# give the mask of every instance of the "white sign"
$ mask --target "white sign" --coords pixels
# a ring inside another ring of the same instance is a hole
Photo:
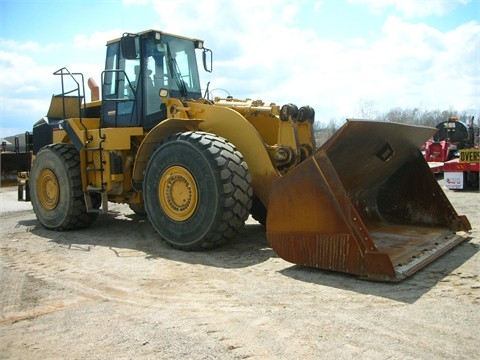
[[[446,188],[449,189],[463,189],[464,184],[463,183],[464,176],[463,172],[445,172],[444,175],[444,183]]]

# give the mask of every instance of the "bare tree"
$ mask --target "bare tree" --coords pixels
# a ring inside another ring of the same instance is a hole
[[[357,116],[361,119],[366,119],[373,120],[378,118],[378,112],[374,101],[365,99],[361,99],[358,104],[358,109],[355,115],[356,116]]]

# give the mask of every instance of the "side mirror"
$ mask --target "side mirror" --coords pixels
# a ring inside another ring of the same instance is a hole
[[[203,49],[202,57],[204,70],[211,73],[213,68],[213,54],[211,50],[206,48]]]
[[[122,54],[125,59],[138,59],[139,55],[139,47],[138,36],[134,34],[124,33],[121,39],[121,46]]]

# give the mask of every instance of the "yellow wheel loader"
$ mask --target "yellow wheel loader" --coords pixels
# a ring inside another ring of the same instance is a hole
[[[83,75],[63,68],[54,73],[61,77],[62,93],[53,96],[48,114],[34,125],[32,143],[34,159],[28,182],[31,201],[38,220],[47,229],[64,231],[89,226],[101,212],[107,212],[109,202],[127,203],[134,212],[146,215],[157,232],[169,245],[182,250],[198,250],[214,248],[235,237],[249,215],[265,225],[267,237],[274,251],[283,258],[296,264],[354,274],[362,278],[381,281],[398,281],[411,274],[465,239],[471,227],[467,219],[457,214],[429,170],[419,148],[436,129],[350,119],[327,143],[316,150],[313,127],[315,111],[309,106],[267,104],[258,100],[241,100],[230,97],[209,99],[208,90],[202,97],[195,49],[200,50],[204,69],[211,72],[212,52],[203,46],[203,41],[151,30],[140,33],[125,33],[121,38],[107,42],[106,66],[101,76],[101,88],[89,78],[92,100],[86,104]]]

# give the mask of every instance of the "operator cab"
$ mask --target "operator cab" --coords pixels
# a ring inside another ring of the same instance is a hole
[[[142,126],[146,131],[167,118],[166,107],[159,94],[162,89],[162,96],[184,99],[198,99],[202,97],[196,58],[195,49],[203,49],[204,68],[207,72],[212,70],[207,68],[206,54],[210,54],[211,65],[211,51],[203,48],[203,41],[170,35],[157,31],[152,30],[136,34],[126,33],[119,39],[107,43],[107,52],[105,70],[102,74],[102,127],[117,127]]]

